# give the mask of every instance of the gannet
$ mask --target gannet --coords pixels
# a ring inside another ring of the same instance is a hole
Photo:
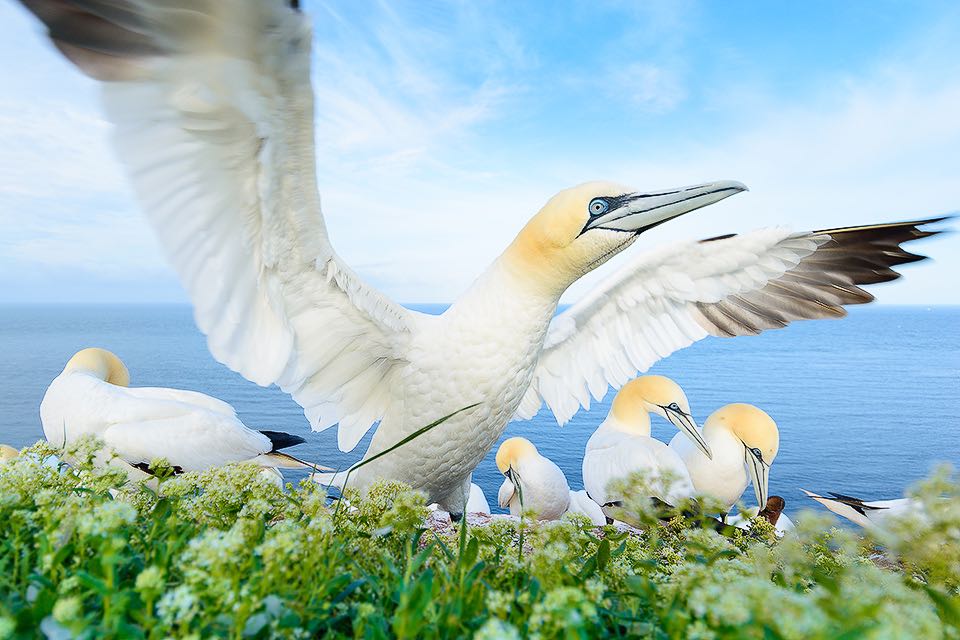
[[[570,489],[564,474],[556,464],[540,454],[534,444],[522,437],[514,437],[506,440],[500,445],[496,455],[496,465],[505,478],[498,493],[498,505],[503,508],[509,507],[511,514],[530,513],[541,520],[557,520],[567,512],[570,505]]]
[[[702,431],[702,435],[712,454],[712,458],[708,458],[685,436],[678,434],[672,438],[669,446],[683,459],[697,493],[710,496],[727,506],[728,511],[740,498],[749,483],[753,484],[758,505],[767,505],[769,472],[779,448],[779,432],[776,424],[770,416],[755,406],[742,403],[733,403],[720,408],[707,418]]]
[[[466,507],[466,513],[477,513],[489,515],[491,512],[488,502],[482,490],[478,485],[471,483],[469,495]]]
[[[277,0],[196,0],[188,11],[144,0],[75,4],[22,0],[44,22],[57,49],[89,76],[102,81],[104,104],[118,152],[142,206],[194,306],[195,319],[216,359],[259,385],[276,384],[298,402],[315,431],[338,425],[338,447],[351,451],[373,425],[379,424],[364,458],[369,459],[438,418],[479,402],[418,439],[415,457],[407,445],[350,474],[350,482],[361,491],[379,477],[407,482],[447,510],[463,509],[473,469],[497,441],[511,418],[531,418],[545,402],[562,425],[576,412],[676,350],[708,336],[750,335],[800,319],[843,316],[843,306],[872,300],[858,285],[896,279],[892,266],[920,259],[897,245],[932,233],[917,229],[931,220],[798,233],[777,229],[676,244],[640,256],[579,302],[553,319],[560,296],[569,285],[633,243],[639,235],[671,219],[746,189],[732,181],[645,192],[605,182],[593,182],[563,191],[549,200],[477,281],[441,317],[427,316],[401,307],[362,281],[334,251],[324,224],[317,187],[310,64],[311,30],[305,15]],[[470,224],[450,211],[450,222]],[[344,474],[322,481],[343,483]]]
[[[127,367],[115,354],[100,348],[87,348],[76,353],[49,386],[40,405],[40,416],[46,439],[59,449],[87,434],[96,436],[125,462],[146,472],[153,459],[163,457],[178,471],[198,471],[230,463],[248,461],[268,467],[305,468],[313,470],[314,466],[278,450],[304,442],[303,438],[280,432],[251,430],[240,421],[231,405],[202,393],[167,388],[129,387],[130,376]]]
[[[685,464],[678,454],[664,443],[651,437],[650,412],[668,420],[708,456],[710,450],[700,434],[692,417],[689,403],[682,389],[672,380],[664,376],[648,375],[632,380],[622,387],[615,397],[606,418],[588,440],[582,465],[584,485],[589,496],[603,507],[620,506],[626,496],[609,484],[625,480],[634,473],[642,474],[649,485],[650,495],[670,505],[678,505],[683,499],[694,496],[694,487]]]
[[[4,444],[0,444],[0,463],[13,459],[19,456],[19,451],[15,448],[11,446]]]
[[[602,525],[606,524],[607,520],[600,505],[591,499],[586,490],[570,491],[570,502],[567,513],[572,513],[581,514],[587,516],[594,525]]]
[[[512,515],[531,513],[541,520],[557,520],[567,513],[575,513],[585,515],[596,525],[606,524],[606,520],[600,506],[590,499],[586,491],[571,491],[563,471],[553,462],[541,454],[529,440],[520,437],[506,439],[497,451],[496,462],[498,468],[505,478],[498,492],[499,507],[509,508]]]
[[[919,501],[908,498],[874,501],[868,502],[851,496],[829,492],[830,498],[801,489],[809,497],[822,504],[832,512],[845,518],[865,528],[882,527],[887,520],[892,517],[900,517],[921,512],[922,506]]]

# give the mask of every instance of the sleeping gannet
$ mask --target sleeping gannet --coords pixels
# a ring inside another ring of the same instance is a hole
[[[168,388],[129,387],[130,376],[126,366],[115,354],[97,347],[80,350],[68,361],[63,371],[49,386],[40,405],[40,416],[46,439],[59,449],[87,434],[96,436],[125,462],[146,472],[154,458],[164,458],[178,471],[198,471],[230,463],[248,461],[267,467],[303,468],[313,469],[314,465],[302,461],[278,450],[304,442],[303,438],[280,432],[251,430],[240,421],[231,405],[202,393]]]
[[[917,514],[922,512],[922,503],[914,499],[906,498],[868,502],[851,496],[830,492],[828,497],[817,494],[801,489],[809,497],[822,504],[832,512],[845,518],[865,528],[882,527],[885,521],[892,517],[900,517],[910,514]]]
[[[776,424],[770,416],[755,406],[742,403],[733,403],[720,408],[707,418],[701,433],[712,454],[712,459],[706,456],[685,437],[679,434],[672,438],[669,446],[681,457],[686,466],[697,493],[710,496],[727,506],[727,512],[740,498],[749,483],[753,484],[758,505],[767,505],[768,495],[769,472],[779,448],[779,432]]]
[[[609,483],[625,480],[634,473],[642,474],[649,485],[652,496],[672,506],[694,495],[694,487],[685,464],[678,454],[664,443],[651,437],[650,412],[669,420],[707,456],[711,453],[692,418],[689,403],[682,389],[673,381],[663,376],[648,375],[632,380],[622,387],[615,397],[606,418],[588,440],[582,465],[584,485],[589,496],[602,506],[618,505],[626,498]]]
[[[45,23],[56,48],[84,72],[102,81],[103,99],[119,155],[143,207],[194,306],[194,317],[216,359],[259,385],[276,384],[300,404],[315,431],[338,425],[339,448],[352,450],[373,425],[380,424],[364,457],[368,459],[440,417],[480,402],[417,439],[415,456],[406,445],[349,475],[351,484],[362,490],[379,477],[407,482],[449,511],[459,512],[465,504],[472,470],[497,441],[511,418],[531,418],[545,402],[560,423],[663,357],[709,335],[750,335],[800,319],[843,316],[843,305],[868,302],[872,297],[856,285],[896,279],[892,266],[921,259],[898,248],[900,243],[932,234],[917,228],[933,220],[800,233],[775,228],[704,241],[679,243],[642,255],[573,307],[553,319],[560,296],[570,284],[634,242],[646,230],[746,189],[738,182],[718,182],[645,193],[606,182],[586,183],[553,196],[476,282],[440,317],[405,310],[362,281],[333,250],[321,212],[316,176],[309,20],[297,9],[276,0],[196,0],[187,11],[163,2],[119,0],[110,3],[22,0]],[[342,484],[344,474],[323,481]]]

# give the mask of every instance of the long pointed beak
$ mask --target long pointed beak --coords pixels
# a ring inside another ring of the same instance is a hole
[[[692,417],[682,411],[674,411],[670,408],[666,408],[666,414],[671,423],[675,426],[691,440],[705,456],[712,460],[712,452],[698,429],[696,424]]]
[[[757,457],[747,448],[745,454],[746,465],[749,469],[758,505],[760,509],[765,507],[768,497],[769,474],[770,468],[767,464]]]
[[[684,214],[719,201],[734,194],[747,190],[745,185],[736,181],[719,181],[699,185],[649,193],[629,193],[611,200],[609,211],[591,218],[580,233],[596,228],[634,233],[637,234]]]

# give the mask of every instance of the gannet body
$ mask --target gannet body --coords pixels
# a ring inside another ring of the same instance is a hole
[[[694,487],[686,467],[679,455],[665,444],[651,437],[650,412],[666,418],[697,446],[709,452],[692,418],[689,403],[681,388],[669,378],[651,375],[638,378],[624,385],[616,395],[607,416],[588,441],[582,465],[584,485],[589,496],[602,506],[618,506],[627,497],[611,486],[612,482],[625,480],[634,473],[641,474],[648,483],[650,495],[670,505],[677,505],[681,500],[694,496]]]
[[[570,509],[571,492],[564,474],[556,464],[539,453],[534,445],[524,438],[514,437],[504,441],[498,450],[496,457],[496,464],[505,477],[498,493],[498,504],[504,508],[509,507],[511,515],[529,513],[541,520],[558,520]]]
[[[584,515],[588,517],[594,525],[600,526],[606,524],[606,517],[600,505],[591,499],[585,490],[570,491],[570,502],[567,513],[574,513]]]
[[[828,497],[817,494],[801,489],[809,497],[822,504],[832,512],[853,522],[865,528],[882,527],[889,518],[922,513],[922,503],[916,500],[908,498],[874,501],[866,501],[846,495],[834,493],[830,493]]]
[[[19,451],[15,448],[5,444],[0,444],[0,463],[13,459],[19,456]]]
[[[81,350],[70,359],[62,372],[49,386],[40,405],[40,416],[46,439],[59,449],[85,435],[94,435],[128,464],[146,470],[153,459],[164,457],[176,469],[182,471],[198,471],[231,463],[249,461],[267,467],[314,468],[308,464],[277,450],[303,442],[302,438],[278,432],[258,432],[245,427],[229,404],[201,393],[167,388],[129,387],[129,373],[122,361],[110,351],[93,348]]]
[[[799,319],[841,316],[845,305],[870,301],[871,296],[855,285],[897,278],[890,266],[920,259],[899,249],[898,243],[931,234],[916,228],[925,221],[805,233],[771,229],[709,241],[680,243],[639,257],[581,302],[551,320],[560,296],[570,284],[634,242],[641,232],[746,189],[730,181],[646,193],[600,181],[564,191],[549,201],[478,281],[439,318],[404,309],[363,282],[337,255],[328,238],[317,191],[310,64],[311,30],[305,15],[277,0],[197,0],[188,11],[139,0],[73,5],[22,0],[46,25],[58,49],[84,72],[102,82],[106,116],[113,122],[116,147],[145,211],[194,306],[195,318],[215,358],[259,385],[277,384],[300,404],[315,431],[338,425],[339,448],[350,451],[378,423],[366,460],[444,415],[480,402],[417,439],[415,457],[405,446],[350,474],[350,482],[361,490],[382,477],[407,482],[455,514],[464,508],[472,470],[502,434],[510,418],[531,418],[545,402],[560,423],[663,357],[709,335],[749,335]],[[320,480],[342,485],[345,473]]]
[[[707,495],[726,505],[728,511],[740,498],[749,483],[753,483],[758,504],[766,505],[770,468],[779,450],[779,434],[776,423],[765,412],[749,404],[735,403],[722,407],[709,416],[702,430],[702,435],[712,454],[712,459],[706,456],[685,437],[677,435],[672,438],[669,447],[678,454],[685,464],[697,493]]]
[[[471,483],[469,496],[466,507],[466,513],[476,513],[489,515],[491,512],[488,502],[482,490],[478,485]]]

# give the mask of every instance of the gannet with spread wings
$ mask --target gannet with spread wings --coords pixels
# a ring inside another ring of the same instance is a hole
[[[276,384],[294,397],[316,431],[337,425],[340,449],[352,450],[372,425],[380,422],[366,456],[381,452],[440,416],[480,403],[350,476],[361,489],[380,476],[408,482],[452,513],[463,511],[472,470],[498,439],[512,416],[531,417],[545,401],[560,422],[670,353],[708,335],[748,335],[800,319],[843,316],[843,306],[872,299],[856,285],[895,279],[894,265],[921,259],[900,249],[899,243],[931,234],[918,228],[931,220],[805,233],[772,229],[703,242],[679,243],[644,255],[552,322],[560,295],[573,282],[634,242],[645,230],[745,189],[739,182],[719,182],[646,193],[604,182],[587,183],[554,196],[463,296],[439,317],[426,316],[403,308],[364,283],[333,251],[322,217],[316,183],[309,22],[299,10],[275,0],[21,0],[44,23],[55,46],[85,73],[102,81],[106,114],[113,123],[116,147],[146,213],[195,308],[195,318],[215,358],[259,385]]]

